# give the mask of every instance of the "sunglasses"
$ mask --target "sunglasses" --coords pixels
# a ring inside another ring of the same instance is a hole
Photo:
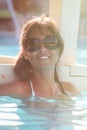
[[[56,37],[52,36],[48,36],[43,39],[35,38],[30,38],[28,42],[28,46],[27,51],[32,52],[40,50],[41,46],[41,44],[44,44],[45,48],[50,50],[54,50],[58,48],[58,39]]]

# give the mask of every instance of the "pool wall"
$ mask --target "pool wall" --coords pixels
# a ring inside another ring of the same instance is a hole
[[[73,65],[68,65],[64,66],[60,66],[60,74],[63,81],[69,81],[73,83],[77,88],[79,91],[83,91],[87,90],[87,66],[79,65],[71,66]]]
[[[71,82],[74,84],[75,84],[76,88],[80,91],[84,91],[86,90],[87,92],[87,66],[62,66],[58,67],[58,72],[60,76],[61,80]],[[11,81],[15,79],[16,78],[13,70],[13,64],[10,64],[10,61],[9,64],[0,64],[0,84],[2,83],[6,83]]]

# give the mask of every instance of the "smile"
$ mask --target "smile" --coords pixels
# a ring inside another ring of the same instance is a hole
[[[49,56],[41,56],[40,59],[44,60],[49,58]]]

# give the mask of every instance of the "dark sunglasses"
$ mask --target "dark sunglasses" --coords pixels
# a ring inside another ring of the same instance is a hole
[[[28,44],[27,51],[31,52],[38,51],[40,48],[42,43],[43,45],[44,43],[45,48],[50,50],[54,50],[58,48],[58,41],[56,37],[52,36],[48,36],[43,39],[35,38],[30,38],[28,42]]]

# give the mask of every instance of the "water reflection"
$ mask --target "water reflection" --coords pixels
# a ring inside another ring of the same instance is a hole
[[[17,128],[17,130],[29,130],[27,129],[35,130],[33,129],[37,128],[37,130],[74,130],[77,128],[86,128],[87,130],[87,97],[85,94],[84,96],[78,97],[73,97],[70,99],[66,98],[65,100],[63,99],[49,100],[44,98],[36,97],[28,99],[27,99],[24,101],[19,100],[8,97],[1,97],[0,100],[1,104],[0,105],[0,129],[3,128],[3,130],[6,126],[6,130],[9,130],[10,127],[11,129],[11,126],[14,126],[11,130],[13,130]]]

